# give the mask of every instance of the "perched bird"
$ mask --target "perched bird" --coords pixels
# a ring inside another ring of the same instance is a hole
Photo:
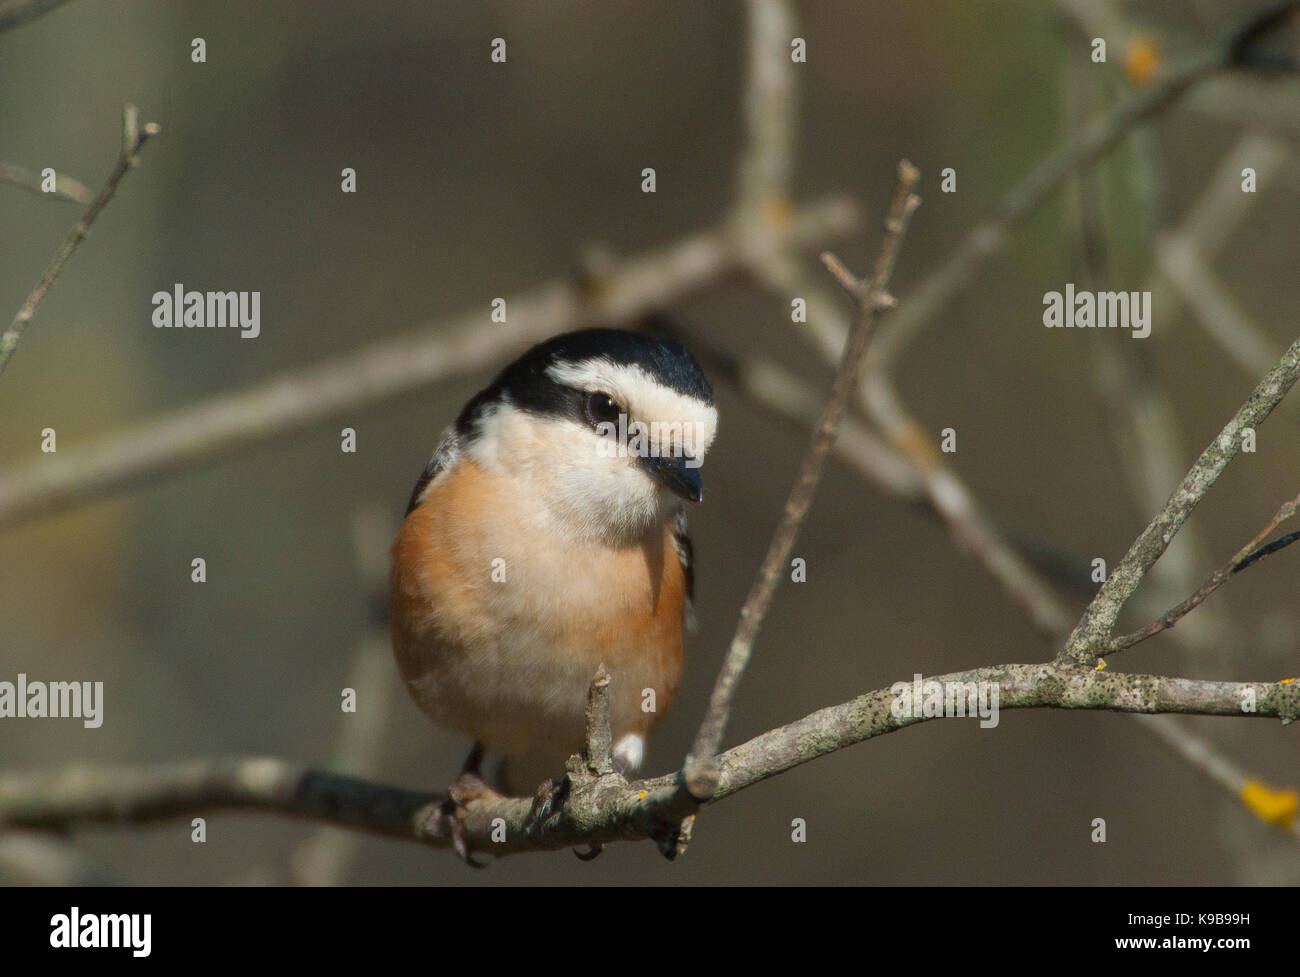
[[[693,565],[683,502],[702,500],[701,464],[718,424],[711,388],[695,358],[675,340],[612,329],[588,329],[555,337],[530,349],[469,401],[443,436],[414,490],[391,556],[390,611],[393,648],[400,672],[416,704],[439,727],[468,736],[475,745],[450,795],[461,804],[489,789],[478,773],[483,753],[547,755],[559,774],[565,757],[583,748],[586,690],[602,662],[611,674],[610,703],[615,760],[629,773],[640,765],[647,736],[658,726],[678,691],[683,661],[683,628],[691,616]]]

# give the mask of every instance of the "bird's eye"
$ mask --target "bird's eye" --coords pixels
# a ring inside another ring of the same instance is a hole
[[[621,406],[608,394],[601,392],[595,392],[589,395],[587,402],[587,413],[593,424],[606,423],[616,423],[622,411]]]

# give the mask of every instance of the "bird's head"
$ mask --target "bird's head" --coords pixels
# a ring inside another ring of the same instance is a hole
[[[528,350],[467,405],[457,426],[470,456],[487,467],[510,472],[541,495],[549,509],[579,533],[616,542],[631,542],[671,515],[683,500],[700,501],[703,494],[700,467],[716,433],[717,415],[710,386],[698,362],[684,346],[674,340],[614,329],[589,329],[557,336]]]

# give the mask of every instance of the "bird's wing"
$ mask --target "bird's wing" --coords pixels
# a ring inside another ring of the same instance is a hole
[[[672,528],[672,538],[674,549],[681,563],[685,579],[685,588],[684,621],[688,630],[694,631],[696,626],[694,607],[694,564],[693,547],[689,535],[686,511],[684,507],[679,507]]]
[[[449,468],[459,452],[459,435],[454,424],[445,429],[430,461],[414,486],[406,512],[407,515],[420,504],[429,485],[444,471]]]

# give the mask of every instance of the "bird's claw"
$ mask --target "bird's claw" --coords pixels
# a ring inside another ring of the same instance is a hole
[[[441,809],[454,850],[464,863],[475,868],[483,868],[486,864],[475,860],[461,815],[468,804],[480,800],[497,800],[503,796],[484,781],[477,771],[466,769],[447,789],[448,796]]]
[[[543,820],[550,817],[562,808],[569,795],[571,784],[570,778],[566,775],[558,781],[550,777],[538,787],[533,799],[532,808],[532,817],[537,820]]]

